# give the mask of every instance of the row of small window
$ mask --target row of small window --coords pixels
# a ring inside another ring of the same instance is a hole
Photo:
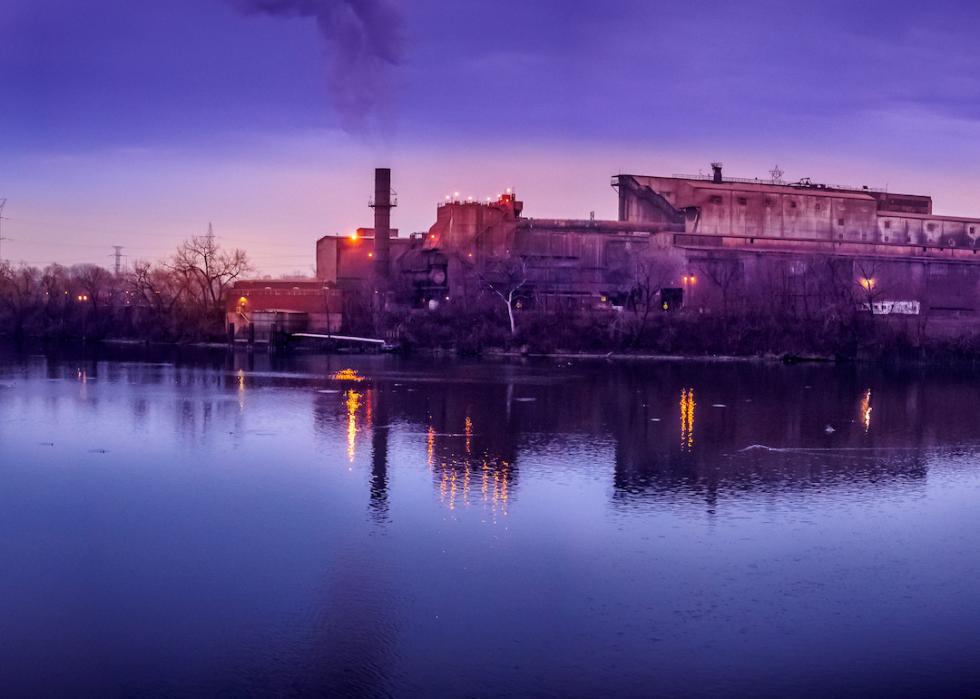
[[[723,204],[722,196],[713,195],[709,199],[709,203],[714,204]],[[935,232],[937,224],[933,223],[926,223],[926,230],[929,232]],[[741,206],[747,206],[747,199],[744,197],[737,197],[737,204]],[[970,235],[976,235],[976,226],[969,226],[968,230]],[[837,226],[845,226],[845,218],[837,218]],[[884,220],[884,229],[891,229],[891,220]],[[797,208],[797,203],[794,201],[790,201],[790,208]],[[820,203],[815,204],[815,210],[820,211],[822,207]],[[771,206],[773,200],[766,198],[766,205]]]
[[[935,232],[937,228],[937,223],[930,222],[926,224],[926,231],[931,232]],[[968,226],[968,234],[972,236],[976,234],[976,226]],[[888,220],[884,220],[883,227],[890,230],[892,221]],[[843,219],[838,219],[839,225],[843,225]]]
[[[723,198],[718,195],[713,195],[709,197],[709,203],[712,204],[719,205],[723,203]],[[737,205],[742,206],[747,206],[748,202],[747,197],[737,197],[736,200]],[[765,206],[771,208],[775,203],[773,199],[767,197],[765,200]],[[789,208],[797,208],[799,203],[791,200],[789,203]],[[815,204],[815,210],[820,211],[822,207],[820,203]]]

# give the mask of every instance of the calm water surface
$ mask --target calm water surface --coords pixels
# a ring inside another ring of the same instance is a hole
[[[980,693],[980,383],[973,373],[704,364],[514,364],[411,361],[385,357],[54,357],[0,354],[0,689],[5,696],[240,696],[321,694],[359,696],[968,696]]]

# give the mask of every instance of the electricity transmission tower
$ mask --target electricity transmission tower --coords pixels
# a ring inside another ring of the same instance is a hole
[[[121,274],[121,263],[123,246],[117,245],[113,245],[114,253],[114,270],[117,277]]]

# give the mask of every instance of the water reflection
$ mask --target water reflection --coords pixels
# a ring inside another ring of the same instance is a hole
[[[356,454],[356,442],[358,430],[357,421],[357,413],[361,405],[362,394],[351,389],[348,389],[345,394],[346,398],[347,424],[347,454],[349,462],[353,464]]]
[[[348,381],[359,382],[364,380],[364,377],[359,374],[355,369],[349,368],[345,368],[335,372],[331,376],[332,379],[342,381]]]
[[[812,488],[816,484],[865,482],[877,485],[890,478],[924,478],[929,448],[953,440],[973,440],[973,428],[965,411],[949,411],[946,406],[971,401],[975,396],[953,377],[939,376],[928,381],[911,374],[894,375],[821,368],[700,367],[610,368],[573,367],[556,374],[512,367],[473,370],[457,367],[457,375],[415,376],[347,364],[331,369],[333,359],[303,358],[278,366],[270,359],[251,355],[223,358],[211,365],[120,363],[91,360],[60,363],[35,357],[32,365],[53,381],[71,376],[79,385],[79,398],[99,412],[104,384],[173,386],[176,431],[191,446],[222,432],[244,440],[248,409],[244,396],[254,387],[312,387],[314,425],[326,444],[332,443],[339,407],[348,469],[356,469],[362,435],[370,439],[371,510],[389,516],[390,439],[419,448],[438,500],[452,511],[480,502],[504,512],[519,488],[520,464],[567,441],[569,435],[612,444],[611,479],[613,501],[623,506],[682,492],[702,497],[712,510],[744,492],[770,488]],[[160,410],[143,395],[133,395],[129,416],[134,427],[148,429]],[[50,390],[44,397],[54,420],[62,405]],[[229,412],[227,399],[214,390],[233,388],[237,411]],[[276,429],[253,426],[252,433],[276,435]],[[590,468],[589,463],[569,455],[578,468]],[[859,396],[856,418],[852,409],[855,394]]]
[[[612,439],[614,447],[612,478],[613,500],[622,506],[685,492],[702,500],[709,515],[741,493],[774,488],[807,489],[830,483],[877,482],[892,477],[920,479],[926,471],[925,460],[905,443],[897,455],[890,444],[870,441],[871,389],[862,389],[858,421],[847,419],[848,382],[824,383],[824,391],[809,388],[822,382],[810,375],[779,374],[787,380],[759,382],[754,368],[730,371],[694,384],[682,370],[660,370],[653,381],[641,380],[630,370],[607,372],[599,381],[586,371],[563,382],[514,389],[514,384],[433,382],[408,386],[392,377],[362,373],[364,390],[345,390],[348,463],[355,464],[358,433],[369,429],[372,442],[372,503],[387,516],[389,441],[392,432],[417,440],[440,503],[453,512],[480,502],[496,513],[505,513],[520,480],[516,463],[570,434]],[[903,411],[909,409],[908,387],[896,386],[881,395],[893,394]],[[701,416],[698,406],[701,393],[713,407]],[[670,395],[679,396],[671,421]],[[666,437],[671,430],[681,438],[672,444]],[[902,424],[900,434],[915,434]],[[832,423],[836,426],[830,435],[824,428]],[[537,446],[529,452],[528,437]],[[806,400],[795,398],[804,389]]]
[[[695,409],[696,405],[694,397],[694,388],[685,388],[681,390],[680,409],[680,439],[681,449],[685,451],[692,451],[694,444],[694,425]]]
[[[862,423],[866,433],[870,430],[872,409],[871,400],[871,390],[869,387],[864,394],[860,402],[860,414]]]
[[[692,676],[724,695],[832,694],[838,682],[864,690],[883,677],[903,679],[893,694],[967,693],[949,678],[975,678],[972,621],[980,611],[972,583],[980,569],[970,533],[976,530],[976,382],[950,373],[892,372],[862,368],[687,365],[549,365],[422,363],[385,358],[222,356],[157,362],[20,356],[0,364],[0,517],[9,536],[1,540],[4,636],[0,641],[0,683],[19,694],[398,695],[642,695],[655,685],[669,695],[690,695]],[[147,669],[146,657],[165,645],[158,664]],[[729,648],[731,653],[691,653],[690,648]],[[938,648],[934,638],[957,639]]]

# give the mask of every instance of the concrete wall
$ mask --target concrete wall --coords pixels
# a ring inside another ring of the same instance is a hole
[[[787,304],[799,309],[806,306],[813,314],[848,297],[856,304],[870,303],[881,315],[900,316],[912,323],[939,322],[947,334],[954,328],[961,332],[975,327],[980,311],[980,265],[963,258],[933,258],[926,256],[904,256],[813,252],[682,245],[675,248],[683,255],[685,268],[698,281],[685,286],[685,307],[702,312]]]
[[[235,326],[237,335],[244,332],[250,322],[266,323],[269,313],[278,312],[301,314],[306,318],[307,329],[314,332],[331,331],[338,329],[343,302],[343,295],[340,290],[327,288],[322,280],[248,280],[237,282],[232,289],[226,303],[226,322]]]
[[[661,221],[660,212],[651,212],[645,191],[660,195],[679,211],[685,211],[686,230],[691,233],[727,236],[878,243],[894,243],[948,247],[975,247],[980,233],[980,219],[933,215],[931,198],[927,196],[839,190],[814,186],[806,187],[764,183],[722,182],[665,177],[631,176],[637,187],[619,187],[621,216],[626,221],[641,223]]]
[[[374,248],[373,229],[357,229],[357,236],[324,236],[316,242],[317,279],[331,285],[347,286],[365,283],[373,279],[374,269]],[[411,240],[395,237],[398,231],[393,231],[389,243],[390,252],[393,268],[398,258],[411,246]]]

